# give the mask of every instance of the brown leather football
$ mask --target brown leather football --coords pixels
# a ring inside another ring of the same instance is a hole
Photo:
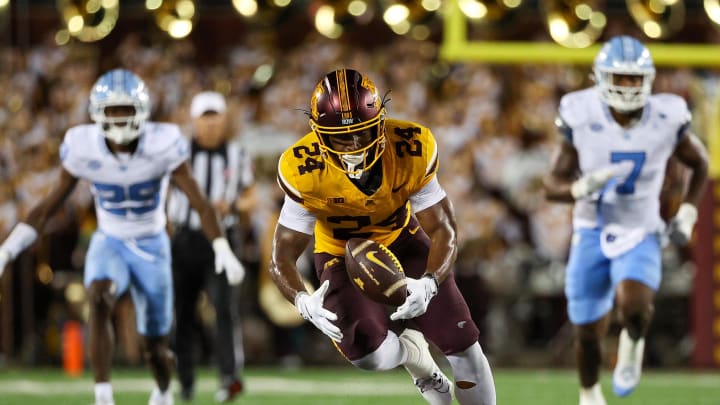
[[[347,241],[345,252],[345,265],[348,276],[357,289],[366,296],[374,301],[387,305],[398,306],[403,304],[407,295],[405,275],[400,263],[391,251],[383,245],[368,239],[354,238]]]

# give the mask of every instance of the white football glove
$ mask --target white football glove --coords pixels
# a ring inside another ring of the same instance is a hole
[[[676,215],[670,222],[667,229],[667,234],[671,242],[677,245],[686,245],[691,239],[693,227],[697,220],[698,215],[696,207],[689,203],[682,203],[680,206]]]
[[[0,277],[2,277],[5,268],[10,261],[11,259],[10,255],[6,250],[2,249],[0,249]]]
[[[576,180],[571,186],[571,193],[574,199],[577,200],[586,197],[599,190],[615,175],[615,170],[609,167],[608,168],[600,169],[589,173]]]
[[[337,320],[337,315],[323,307],[323,302],[329,286],[329,280],[326,280],[312,295],[304,291],[298,293],[295,298],[295,306],[304,319],[310,321],[323,333],[334,341],[339,343],[342,339],[343,335],[339,328],[331,322]]]
[[[37,231],[31,226],[20,221],[12,230],[5,241],[0,246],[0,276],[2,276],[5,268],[10,261],[17,257],[20,253],[34,242],[37,238]]]
[[[421,279],[407,278],[407,287],[408,295],[405,301],[390,317],[391,320],[408,319],[418,317],[426,312],[430,301],[438,293],[438,284],[435,278],[422,276]]]
[[[219,237],[213,240],[212,245],[215,256],[215,269],[218,274],[224,270],[229,284],[232,285],[237,285],[245,278],[245,268],[232,251],[226,238],[222,237]]]

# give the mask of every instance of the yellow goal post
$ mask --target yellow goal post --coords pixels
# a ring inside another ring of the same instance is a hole
[[[553,42],[513,41],[485,41],[468,39],[467,30],[467,19],[458,6],[458,0],[445,0],[443,14],[443,37],[440,49],[440,58],[449,62],[511,64],[569,64],[590,65],[600,48],[600,43],[586,48],[567,48]],[[716,69],[720,72],[720,44],[662,43],[649,43],[647,45],[657,66],[687,67]],[[713,178],[720,178],[720,89],[715,98],[715,112],[708,123],[707,139],[711,162],[710,173]]]

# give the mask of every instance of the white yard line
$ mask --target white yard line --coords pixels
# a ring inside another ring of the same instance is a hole
[[[315,395],[320,394],[334,396],[375,395],[382,396],[405,396],[414,394],[416,391],[410,380],[406,383],[373,381],[328,381],[287,379],[275,377],[247,377],[246,381],[247,393],[258,393],[266,395],[276,394],[281,395],[293,394],[300,395]],[[9,394],[18,394],[42,396],[55,395],[73,395],[81,393],[92,392],[92,381],[88,379],[79,380],[46,382],[25,380],[0,380],[0,393]],[[154,387],[150,378],[117,378],[112,381],[113,387],[116,392],[149,392]],[[197,384],[197,389],[202,392],[211,392],[217,389],[217,381],[211,378],[201,378]]]

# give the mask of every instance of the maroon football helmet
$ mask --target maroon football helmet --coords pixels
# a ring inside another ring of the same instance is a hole
[[[385,112],[384,103],[379,96],[373,81],[355,70],[347,69],[340,69],[327,74],[316,86],[310,102],[310,127],[319,139],[321,149],[330,165],[343,171],[353,178],[358,178],[378,161],[385,148],[385,130],[384,126]]]

